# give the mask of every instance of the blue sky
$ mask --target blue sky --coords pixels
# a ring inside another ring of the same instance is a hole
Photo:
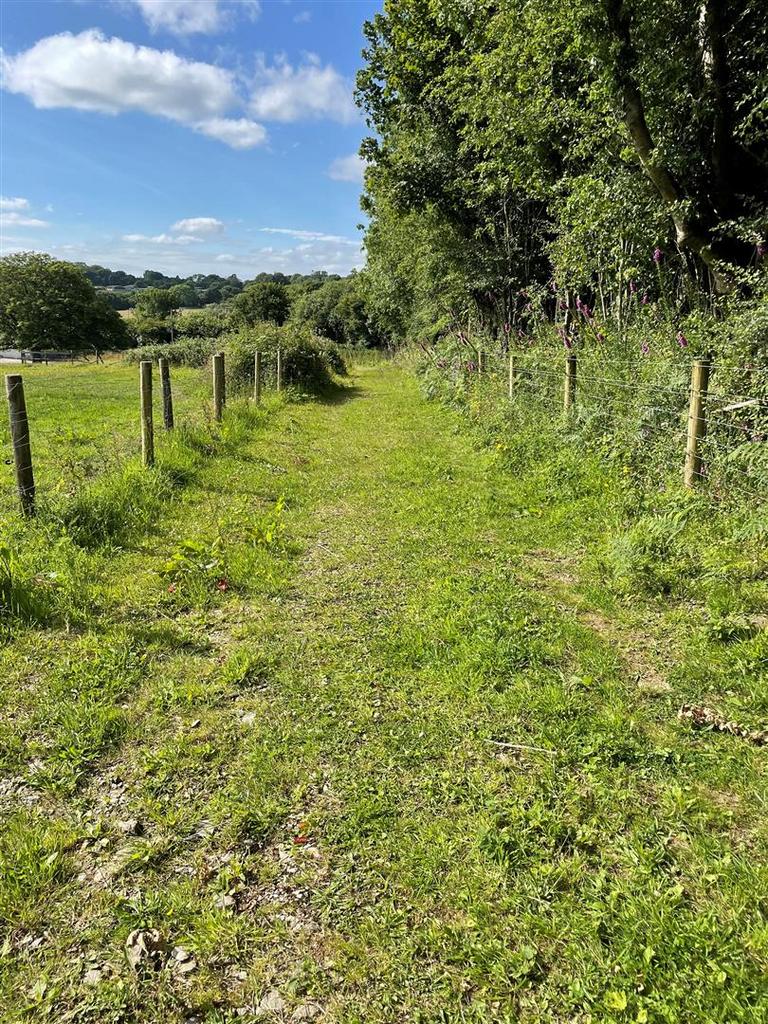
[[[149,268],[184,276],[196,272],[251,277],[262,271],[309,272],[318,268],[342,274],[361,264],[359,199],[362,169],[356,152],[367,128],[352,100],[354,74],[361,62],[362,26],[381,6],[368,0],[259,0],[4,0],[0,6],[1,83],[0,98],[0,247],[3,252],[34,249],[68,259],[137,272]]]

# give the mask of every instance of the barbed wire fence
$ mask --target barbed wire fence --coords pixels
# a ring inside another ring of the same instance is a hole
[[[223,353],[216,353],[205,368],[171,367],[166,359],[144,360],[133,366],[109,363],[79,365],[47,364],[42,360],[27,364],[21,372],[5,373],[5,395],[8,414],[0,424],[0,516],[34,517],[41,508],[74,497],[79,490],[132,462],[150,468],[180,432],[223,420],[227,399],[226,361]],[[282,390],[282,355],[279,351],[268,358],[261,352],[255,354],[252,401],[259,404],[266,389]]]

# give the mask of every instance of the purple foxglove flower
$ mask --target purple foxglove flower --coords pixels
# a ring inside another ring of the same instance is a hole
[[[768,247],[763,241],[757,244],[756,248],[757,258],[762,259],[768,252]]]
[[[678,344],[682,348],[688,348],[688,340],[682,332],[678,332],[676,339]]]
[[[629,282],[629,290],[630,294],[635,294],[637,291],[637,286],[636,284],[633,280]]]
[[[653,259],[656,264],[660,264],[663,259],[663,251],[658,247],[654,249],[653,255]]]
[[[509,322],[505,322],[503,326],[503,330],[505,334],[509,334],[511,330],[511,326]]]
[[[573,341],[569,336],[564,336],[563,339],[565,348],[569,350],[573,348]]]
[[[648,292],[644,293],[641,299],[641,304],[646,306],[649,302],[649,298],[647,293]]]

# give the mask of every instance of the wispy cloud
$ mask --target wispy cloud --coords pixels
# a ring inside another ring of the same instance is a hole
[[[316,241],[329,242],[341,245],[345,245],[360,246],[360,240],[351,239],[336,235],[300,229],[285,228],[279,227],[263,227],[258,229],[260,232],[272,234],[288,236],[297,240],[306,241]]]
[[[17,211],[29,209],[30,204],[28,199],[19,197],[8,197],[0,196],[0,210]]]
[[[212,217],[193,217],[183,219],[178,221],[172,226],[171,230],[184,234],[198,236],[208,236],[221,234],[224,229],[224,223],[219,219]]]
[[[23,214],[12,210],[10,211],[3,210],[0,214],[0,221],[3,226],[10,225],[18,227],[37,228],[46,228],[50,226],[50,222]]]
[[[338,181],[351,182],[359,185],[363,182],[366,163],[358,154],[350,154],[350,155],[337,158],[332,162],[328,170],[328,176],[332,179]]]

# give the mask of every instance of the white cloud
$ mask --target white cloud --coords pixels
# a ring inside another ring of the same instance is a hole
[[[257,230],[264,233],[283,235],[288,236],[303,241],[310,241],[331,242],[337,244],[359,246],[360,244],[359,240],[349,239],[341,236],[300,229],[268,227],[264,227]]]
[[[129,110],[140,110],[187,123],[199,121],[222,113],[235,102],[233,79],[229,72],[205,63],[185,60],[171,51],[161,51],[133,44],[117,38],[106,39],[98,30],[88,30],[77,35],[67,32],[45,38],[15,57],[3,57],[4,85],[8,91],[25,94],[36,107],[45,109],[63,107],[113,114]]]
[[[0,210],[24,210],[29,208],[29,199],[18,197],[8,197],[0,196]]]
[[[349,154],[351,155],[337,158],[332,162],[328,170],[328,174],[331,179],[338,181],[352,182],[358,184],[362,184],[366,162],[357,154]]]
[[[3,226],[8,225],[12,225],[20,227],[39,228],[45,228],[50,226],[49,222],[47,221],[32,217],[14,211],[6,212],[4,210],[0,216]]]
[[[148,235],[141,233],[132,233],[123,235],[121,240],[132,243],[147,243],[153,245],[179,245],[184,246],[196,243],[201,243],[222,233],[225,226],[223,222],[214,217],[193,217],[182,219],[173,224],[168,231],[155,235]]]
[[[29,49],[11,57],[0,54],[4,88],[28,97],[37,108],[48,109],[65,107],[108,114],[137,111],[174,120],[236,148],[248,148],[264,141],[266,134],[261,126],[246,119],[228,119],[222,115],[239,102],[232,72],[210,64],[185,59],[168,50],[162,51],[113,38],[108,39],[97,30],[87,30],[77,35],[67,32],[41,39]]]
[[[294,23],[299,24],[305,24],[310,22],[312,18],[312,14],[310,10],[304,10],[296,14],[292,19]]]
[[[186,245],[201,242],[203,239],[190,235],[173,235],[166,233],[162,233],[154,236],[150,236],[143,234],[136,233],[123,235],[121,240],[133,243],[149,243],[155,245]]]
[[[262,55],[258,58],[250,104],[251,111],[257,116],[267,120],[291,122],[304,118],[326,118],[344,123],[354,121],[358,115],[353,101],[351,84],[330,65],[322,66],[319,57],[309,54],[301,66],[293,67],[283,58],[278,58],[274,65],[268,66]]]
[[[164,30],[182,36],[198,33],[216,33],[229,27],[233,22],[236,11],[245,12],[253,21],[259,15],[261,6],[258,0],[242,0],[229,4],[215,0],[135,0],[136,5],[150,29],[154,32]]]
[[[223,20],[223,12],[216,0],[135,0],[137,6],[147,24],[152,31],[164,30],[181,35],[197,33],[211,33],[220,30]]]
[[[193,217],[180,220],[171,226],[171,230],[187,235],[198,236],[207,236],[219,234],[223,231],[224,225],[222,221],[212,217]]]
[[[249,149],[264,143],[267,137],[267,133],[264,127],[256,122],[246,118],[235,119],[225,118],[213,118],[200,123],[195,126],[195,130],[210,137],[222,142],[235,149]]]

